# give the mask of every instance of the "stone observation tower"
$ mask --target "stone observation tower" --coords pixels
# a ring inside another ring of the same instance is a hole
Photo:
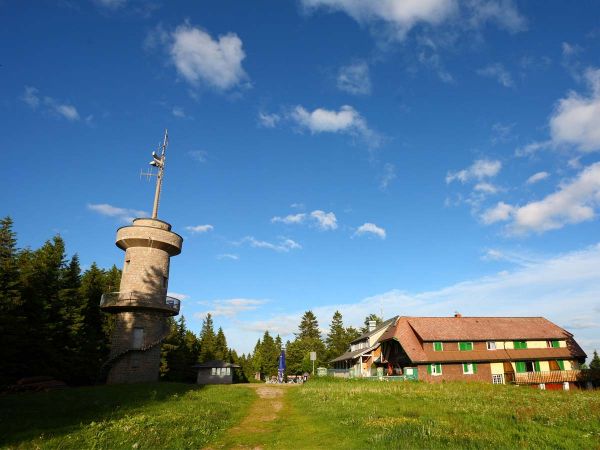
[[[102,295],[101,307],[104,311],[115,315],[115,325],[111,338],[111,352],[108,360],[103,367],[103,371],[109,369],[107,383],[119,383],[150,382],[158,380],[160,361],[160,345],[169,331],[167,317],[179,314],[180,300],[167,296],[170,258],[181,253],[183,238],[170,230],[172,225],[157,218],[159,202],[166,159],[165,154],[168,142],[167,130],[159,150],[160,154],[153,152],[150,164],[158,169],[152,217],[134,219],[133,224],[117,230],[116,245],[126,252],[119,292],[114,292]]]

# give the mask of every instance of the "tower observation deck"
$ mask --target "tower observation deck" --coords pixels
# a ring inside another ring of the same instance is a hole
[[[158,168],[157,179],[152,218],[140,218],[133,220],[132,225],[119,228],[117,232],[116,246],[125,251],[125,256],[119,292],[104,293],[100,305],[103,311],[115,315],[115,323],[111,338],[111,354],[102,368],[109,369],[107,383],[149,382],[158,380],[160,361],[160,345],[169,331],[166,317],[178,315],[180,307],[179,299],[167,296],[170,264],[170,258],[181,253],[183,238],[170,230],[172,225],[157,218],[159,201],[166,158],[165,154],[168,141],[166,130],[160,155],[153,151],[153,161],[149,164]]]

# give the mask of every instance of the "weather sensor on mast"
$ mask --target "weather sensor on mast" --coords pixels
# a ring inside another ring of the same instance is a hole
[[[155,194],[151,219],[157,219],[163,178],[166,159],[166,149],[168,145],[168,131],[166,128],[162,144],[159,144],[158,151],[160,155],[155,151],[152,152],[152,160],[149,164],[158,169],[158,173],[150,172],[141,172],[139,176],[145,176],[149,179],[154,176],[157,177]]]

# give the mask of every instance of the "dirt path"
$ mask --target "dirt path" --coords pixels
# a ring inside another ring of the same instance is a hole
[[[262,442],[268,439],[268,435],[273,432],[276,425],[275,422],[280,416],[285,404],[285,396],[288,390],[294,388],[294,385],[248,384],[244,385],[236,385],[236,388],[246,388],[255,389],[258,397],[251,406],[246,417],[242,421],[241,423],[227,431],[225,436],[216,444],[205,450],[225,448],[244,450],[263,450]]]

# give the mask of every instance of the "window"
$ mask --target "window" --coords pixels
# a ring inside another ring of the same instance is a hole
[[[462,351],[468,351],[473,350],[473,342],[459,342],[458,345],[459,350]]]
[[[547,340],[546,343],[547,347],[550,348],[559,348],[560,346],[559,341],[557,340]]]
[[[438,364],[430,364],[428,367],[428,373],[432,375],[441,375],[442,373],[442,369],[441,364],[437,363]]]
[[[527,349],[527,342],[525,341],[513,341],[513,345],[514,349]]]
[[[463,368],[463,374],[473,374],[477,373],[477,364],[475,363],[464,363],[462,364]]]
[[[496,342],[494,341],[488,341],[487,344],[487,350],[496,350]]]
[[[135,349],[140,349],[143,347],[144,341],[144,328],[134,328],[133,331],[133,343],[132,347]]]
[[[493,374],[492,377],[492,383],[495,384],[504,384],[504,378],[503,374]]]
[[[226,375],[231,375],[230,369],[228,366],[226,369]]]
[[[433,347],[434,351],[443,351],[443,343],[441,342],[433,342]]]
[[[517,361],[515,364],[517,373],[532,372],[540,372],[540,365],[539,361]]]
[[[217,375],[217,368],[212,368],[211,371],[211,375]]]

